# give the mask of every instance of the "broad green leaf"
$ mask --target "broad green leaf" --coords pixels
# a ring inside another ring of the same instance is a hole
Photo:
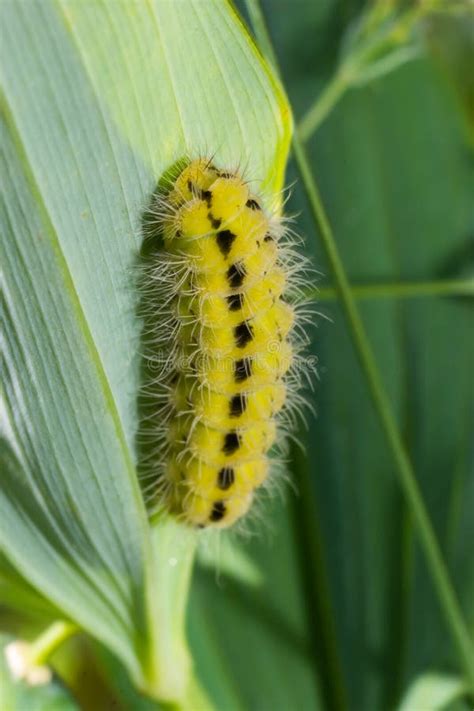
[[[6,361],[4,424],[1,457],[4,474],[0,503],[0,540],[5,553],[22,575],[66,615],[108,646],[120,658],[139,685],[156,694],[174,697],[182,690],[183,678],[170,680],[158,661],[161,638],[174,629],[180,653],[186,654],[178,619],[173,618],[173,579],[156,567],[175,545],[165,533],[152,543],[135,471],[140,339],[133,271],[142,240],[141,219],[159,178],[172,163],[186,153],[210,152],[224,165],[246,164],[249,175],[271,190],[280,190],[290,132],[290,113],[285,99],[229,5],[221,0],[178,2],[45,2],[38,3],[6,2],[1,4],[2,40],[2,170],[7,179],[2,210],[2,262],[5,268]],[[185,581],[192,540],[182,554]],[[155,625],[165,609],[171,609],[163,629]]]
[[[14,611],[44,624],[51,623],[61,615],[55,606],[48,600],[39,594],[18,572],[4,555],[0,553],[0,600],[6,611]]]

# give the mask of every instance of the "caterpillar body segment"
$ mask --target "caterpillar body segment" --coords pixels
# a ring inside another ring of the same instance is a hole
[[[250,192],[248,185],[237,172],[220,170],[206,159],[190,161],[154,206],[154,233],[158,227],[163,245],[150,272],[147,288],[156,323],[154,346],[159,345],[162,355],[155,380],[158,406],[155,412],[156,459],[151,478],[151,494],[186,523],[196,527],[228,528],[249,510],[256,490],[266,482],[270,468],[269,451],[284,432],[283,415],[288,394],[287,376],[302,345],[294,336],[295,308],[283,299],[295,280],[295,253],[283,240],[282,220],[266,212],[261,200]]]

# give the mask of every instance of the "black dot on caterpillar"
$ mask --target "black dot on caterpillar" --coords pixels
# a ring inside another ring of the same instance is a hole
[[[237,236],[234,233],[227,229],[218,231],[216,237],[217,243],[222,254],[226,257],[229,255],[232,245]]]
[[[235,475],[234,471],[232,467],[224,467],[219,470],[217,484],[218,488],[222,490],[227,490],[231,487],[235,480]]]
[[[252,363],[251,359],[247,358],[242,358],[244,359],[239,359],[234,362],[234,378],[235,382],[239,383],[246,380],[251,376],[252,372]]]
[[[246,205],[248,207],[253,210],[257,210],[261,209],[259,204],[256,200],[251,198],[252,199],[247,200]]]
[[[152,440],[152,457],[144,486],[152,502],[165,507],[186,524],[199,528],[224,528],[232,525],[249,510],[256,490],[267,483],[276,440],[281,442],[301,404],[295,365],[305,340],[294,327],[297,310],[288,294],[298,291],[303,280],[297,273],[302,262],[278,213],[269,209],[263,196],[253,194],[244,178],[236,171],[220,168],[208,159],[196,159],[181,166],[159,192],[151,208],[150,233],[159,240],[159,246],[150,257],[145,286],[147,317],[154,355],[148,357],[152,378],[154,408],[147,417],[147,434]]]
[[[243,348],[252,340],[253,336],[253,326],[246,321],[241,322],[241,323],[234,327],[234,335],[236,346],[239,348]]]
[[[212,522],[216,522],[220,521],[224,518],[226,511],[226,507],[224,502],[220,500],[213,503],[210,519]]]
[[[240,434],[236,431],[230,431],[225,434],[223,443],[222,447],[222,451],[227,455],[233,454],[239,449],[241,442]]]
[[[246,272],[245,263],[241,261],[233,264],[229,267],[226,273],[226,276],[230,287],[235,288],[241,287],[243,283]]]
[[[231,294],[226,297],[230,312],[231,311],[237,311],[242,309],[244,296],[240,293],[235,294]]]
[[[247,397],[245,393],[237,393],[231,397],[229,408],[231,417],[238,417],[243,414],[246,408],[247,404]]]

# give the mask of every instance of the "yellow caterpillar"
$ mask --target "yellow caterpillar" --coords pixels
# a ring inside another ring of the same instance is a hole
[[[207,160],[199,159],[191,162],[181,171],[165,193],[160,195],[153,209],[155,224],[162,238],[162,246],[147,282],[156,328],[154,344],[160,346],[162,354],[157,373],[158,406],[154,416],[158,467],[153,476],[152,487],[162,503],[186,523],[196,527],[228,527],[248,511],[256,489],[266,481],[269,471],[269,452],[282,430],[280,412],[285,404],[291,382],[287,375],[300,346],[292,334],[296,310],[282,298],[298,269],[298,259],[289,245],[284,243],[285,233],[281,219],[269,214],[238,173],[220,170]]]

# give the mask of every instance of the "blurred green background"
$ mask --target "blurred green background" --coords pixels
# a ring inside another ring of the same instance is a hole
[[[253,535],[231,537],[232,552],[224,556],[219,544],[203,543],[190,592],[188,631],[197,675],[216,709],[223,711],[306,711],[347,708],[351,711],[384,711],[397,708],[419,679],[424,683],[422,701],[409,701],[403,711],[467,710],[473,706],[458,681],[462,673],[417,537],[335,294],[331,273],[308,209],[298,172],[290,159],[286,183],[292,186],[287,212],[298,215],[297,229],[320,274],[319,316],[311,350],[317,356],[319,377],[310,396],[318,413],[299,434],[305,450],[292,449],[291,479],[295,484],[263,504],[264,514],[251,527]],[[472,558],[474,534],[473,395],[474,330],[471,293],[442,293],[441,283],[466,282],[474,277],[473,146],[473,20],[468,4],[459,3],[460,13],[435,13],[416,27],[418,56],[346,93],[307,142],[310,159],[352,285],[368,289],[357,301],[470,633],[474,628],[474,570]],[[262,6],[297,124],[337,71],[342,46],[366,7],[356,0],[265,0]],[[57,667],[87,711],[114,709],[150,711],[161,707],[134,691],[123,668],[104,648],[82,637],[71,640],[55,658]],[[28,636],[41,627],[42,610],[28,623],[7,604],[2,611],[3,629]],[[42,703],[23,698],[2,711],[71,708],[58,691]],[[246,4],[238,2],[238,9],[250,27]],[[424,295],[413,295],[418,284],[427,284]],[[193,711],[208,708],[196,702]]]

